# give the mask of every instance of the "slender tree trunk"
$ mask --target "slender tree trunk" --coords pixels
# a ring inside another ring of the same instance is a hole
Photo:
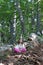
[[[14,15],[14,19],[12,20],[10,20],[10,33],[11,35],[10,44],[12,44],[16,43],[16,22],[15,13]]]
[[[21,8],[20,9],[20,4],[18,0],[14,0],[14,5],[16,9],[18,12],[21,25],[21,33],[24,34],[24,20]]]
[[[0,33],[0,44],[1,42],[1,31]],[[1,29],[1,25],[0,23],[0,27]]]
[[[37,0],[36,9],[36,14],[37,22],[36,29],[36,33],[39,32],[40,32],[40,6],[38,5],[40,5],[38,1],[39,0]]]
[[[34,19],[34,0],[31,0],[31,4],[33,5],[31,12],[31,20],[32,28],[32,32],[34,32],[34,24],[35,26]]]

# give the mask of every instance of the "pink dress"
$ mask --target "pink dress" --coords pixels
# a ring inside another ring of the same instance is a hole
[[[14,52],[19,53],[26,52],[26,48],[23,44],[19,44],[18,46],[17,44],[13,50]]]

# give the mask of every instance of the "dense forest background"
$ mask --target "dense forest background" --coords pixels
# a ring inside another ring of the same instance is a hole
[[[43,0],[0,0],[0,43],[10,43],[14,42],[18,40],[21,34],[23,34],[24,38],[27,39],[30,33],[34,32],[35,33],[36,33],[43,38]]]

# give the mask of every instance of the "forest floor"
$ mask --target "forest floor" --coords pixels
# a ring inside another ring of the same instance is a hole
[[[6,57],[4,59],[0,58],[0,64],[2,62],[4,65],[43,65],[43,44],[41,44],[40,46],[36,47],[34,49],[28,48],[27,51],[25,53],[20,53],[20,54],[14,53],[12,52],[10,53],[11,54]],[[1,65],[1,64],[0,65]]]

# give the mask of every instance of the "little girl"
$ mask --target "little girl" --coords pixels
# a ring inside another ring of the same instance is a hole
[[[15,51],[13,52],[19,53],[26,52],[26,48],[24,44],[23,45],[23,40],[21,35],[19,42],[18,40],[18,44],[16,45],[15,46],[13,50]]]

